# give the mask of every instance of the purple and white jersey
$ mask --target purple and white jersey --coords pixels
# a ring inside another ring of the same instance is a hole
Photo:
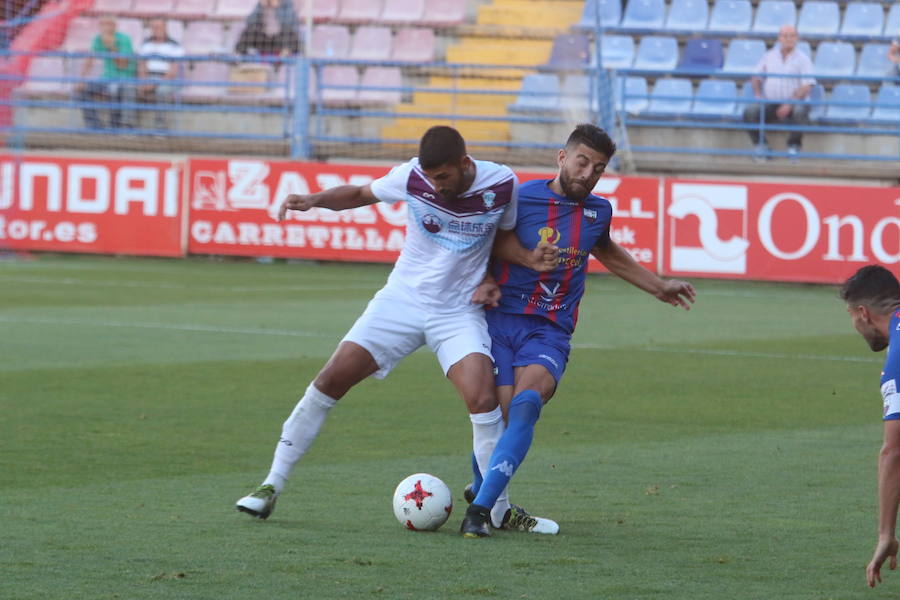
[[[372,192],[379,200],[390,204],[405,200],[408,207],[406,241],[385,288],[401,292],[432,308],[445,312],[481,309],[471,302],[472,293],[484,277],[497,227],[507,230],[515,228],[518,184],[516,176],[508,167],[491,162],[474,160],[476,175],[471,187],[454,202],[447,201],[434,189],[421,169],[416,157],[371,183]]]

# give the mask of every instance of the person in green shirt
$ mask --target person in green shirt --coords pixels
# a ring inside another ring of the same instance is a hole
[[[91,51],[100,54],[115,54],[124,56],[102,58],[102,73],[100,79],[76,83],[76,96],[80,102],[119,102],[132,105],[136,98],[135,80],[137,76],[137,63],[135,59],[124,57],[134,54],[130,36],[116,30],[116,19],[111,16],[105,16],[100,19],[100,32],[93,40]],[[110,128],[133,128],[135,124],[134,108],[110,109]],[[103,125],[96,107],[89,104],[82,109],[87,127],[94,129],[102,129]],[[81,76],[85,80],[89,77],[94,66],[94,57],[89,57],[84,61]]]

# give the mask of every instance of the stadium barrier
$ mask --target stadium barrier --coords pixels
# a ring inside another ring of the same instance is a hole
[[[8,155],[0,159],[0,249],[175,256],[198,254],[393,263],[402,247],[406,222],[406,205],[373,205],[342,213],[318,209],[293,214],[282,224],[273,220],[279,204],[286,194],[314,192],[347,183],[362,185],[387,172],[388,168],[362,164],[341,164],[222,158],[152,161],[31,155]],[[862,264],[874,262],[895,268],[900,264],[900,187],[863,187],[781,183],[682,180],[608,175],[600,180],[595,192],[609,199],[615,207],[611,236],[645,266],[664,275],[826,283],[840,282]],[[518,171],[521,180],[552,176],[552,172]]]

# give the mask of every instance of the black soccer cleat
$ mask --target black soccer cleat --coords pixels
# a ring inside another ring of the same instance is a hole
[[[463,496],[465,500],[468,504],[472,504],[476,498],[476,494],[472,488],[474,486],[470,483],[465,486]]]
[[[461,534],[467,538],[475,538],[488,537],[491,535],[490,528],[491,524],[490,509],[476,504],[471,504],[467,509],[460,530]]]

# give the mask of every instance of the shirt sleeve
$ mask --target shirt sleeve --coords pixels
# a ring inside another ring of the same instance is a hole
[[[106,49],[102,42],[100,34],[94,37],[91,46],[91,50],[94,52],[106,52]]]
[[[768,53],[764,53],[755,66],[754,71],[757,74],[761,74],[766,72],[766,66],[768,57]]]
[[[519,182],[517,177],[513,173],[513,187],[510,201],[503,215],[498,223],[498,227],[503,230],[511,230],[515,229],[518,216],[518,198]]]
[[[815,85],[816,81],[814,77],[812,77],[813,69],[813,63],[807,55],[803,54],[803,59],[800,71],[804,76],[801,80],[801,85]]]
[[[120,54],[133,54],[133,48],[132,43],[130,37],[122,33],[118,38],[117,42],[117,46]]]
[[[387,174],[371,182],[370,186],[373,194],[379,201],[389,204],[407,200],[407,187],[410,174],[415,163],[415,159],[395,167]]]

